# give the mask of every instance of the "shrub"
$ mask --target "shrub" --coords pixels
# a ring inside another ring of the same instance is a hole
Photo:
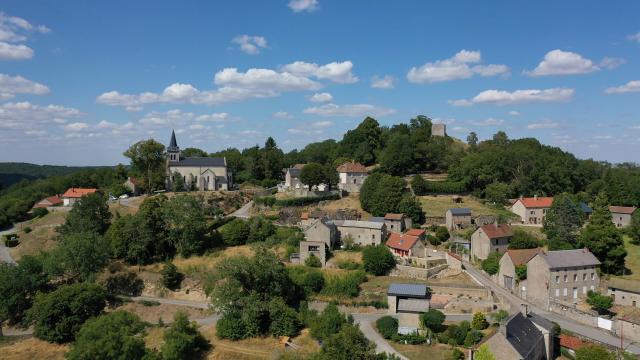
[[[600,314],[604,314],[608,313],[613,304],[613,297],[609,296],[602,295],[594,291],[590,290],[587,293],[587,303],[595,310]]]
[[[18,236],[14,234],[7,234],[9,235],[5,235],[5,237],[4,242],[6,247],[14,247],[18,245],[19,245],[20,241]]]
[[[346,270],[356,270],[361,268],[362,267],[361,264],[350,260],[345,260],[347,261],[341,261],[337,263],[338,268]]]
[[[515,270],[516,276],[518,281],[526,280],[527,276],[527,265],[525,264],[521,264],[523,265],[517,265],[515,266]]]
[[[455,347],[452,351],[452,355],[451,357],[455,360],[464,360],[465,355],[464,354],[462,351],[456,348]]]
[[[450,235],[448,229],[444,226],[438,226],[435,231],[435,235],[440,243],[446,242],[449,239]]]
[[[394,336],[398,334],[398,321],[396,318],[389,316],[383,316],[376,321],[376,326],[379,333],[386,339],[390,339]]]
[[[263,196],[259,197],[254,197],[253,202],[257,205],[262,205],[271,207],[275,205],[276,201],[276,200],[275,196]]]
[[[377,276],[385,275],[396,266],[395,260],[389,249],[384,245],[380,245],[376,246],[368,246],[362,249],[362,253],[363,263],[365,271]]]
[[[342,274],[328,275],[325,279],[325,285],[321,293],[326,295],[342,297],[355,297],[360,293],[359,285],[365,281],[366,281],[366,274],[362,271],[358,270]]]
[[[473,328],[477,330],[481,330],[486,329],[489,325],[484,314],[481,312],[475,312],[473,316],[472,323],[471,323]]]
[[[299,286],[304,290],[307,295],[316,293],[321,291],[325,283],[324,275],[319,271],[315,269],[307,268],[300,266],[287,267],[289,276],[294,283]]]
[[[434,332],[438,332],[442,331],[442,325],[445,319],[445,315],[440,311],[436,309],[430,309],[427,312],[420,314],[420,321],[423,326],[433,331]]]
[[[410,334],[401,335],[403,334],[396,334],[393,338],[394,341],[399,342],[405,343],[411,345],[417,345],[425,343],[427,340],[426,336],[420,335],[417,333],[412,333]]]
[[[251,233],[251,229],[249,225],[246,221],[242,219],[237,218],[221,227],[220,230],[222,234],[222,239],[224,243],[229,246],[233,246],[245,244]]]
[[[325,341],[328,339],[334,334],[338,333],[341,329],[348,321],[346,317],[341,313],[339,311],[335,303],[329,303],[321,314],[312,317],[310,327],[311,334],[314,338]]]
[[[323,201],[334,200],[340,199],[340,194],[331,193],[331,194],[316,196],[302,197],[283,199],[277,199],[273,196],[269,196],[257,197],[254,198],[254,203],[260,205],[268,206],[270,207],[274,206],[285,207],[304,206],[309,205]]]
[[[174,316],[174,321],[164,335],[164,343],[161,349],[162,360],[175,360],[199,358],[202,353],[210,348],[210,344],[201,334],[198,330],[195,322],[189,322],[186,314],[179,312]]]
[[[323,266],[322,265],[321,261],[318,257],[313,254],[310,254],[305,260],[305,265],[309,267],[319,268]]]
[[[283,300],[279,298],[276,298],[269,303],[269,317],[271,321],[269,328],[269,333],[273,336],[294,336],[298,334],[301,327],[301,322],[296,311],[285,304]]]
[[[245,338],[245,334],[246,330],[243,322],[239,320],[241,314],[233,313],[228,313],[221,316],[216,325],[217,336],[223,339],[238,340]]]
[[[478,343],[482,338],[483,337],[483,333],[478,330],[474,329],[473,329],[469,331],[468,331],[465,337],[464,342],[464,346],[469,348]]]
[[[32,232],[32,228],[28,226],[23,229],[23,230],[25,234],[27,234],[31,232]]]
[[[491,252],[487,258],[487,259],[483,260],[481,264],[482,268],[486,273],[490,275],[494,275],[498,273],[499,269],[499,261],[501,257],[501,254],[496,252]]]
[[[37,208],[32,211],[33,217],[39,218],[44,216],[48,214],[50,212],[45,208]]]
[[[146,307],[151,307],[160,306],[161,304],[160,302],[153,300],[140,300],[136,302]]]
[[[179,288],[183,278],[182,274],[178,272],[178,270],[176,266],[170,262],[166,262],[163,267],[161,271],[161,276],[162,283],[165,287],[169,289],[174,290]]]
[[[493,321],[500,323],[507,319],[509,317],[509,313],[505,310],[501,309],[490,315],[492,316]]]
[[[139,296],[144,288],[144,283],[134,272],[125,272],[123,273],[117,273],[114,275],[107,277],[104,283],[105,290],[110,294],[115,295],[135,296]]]

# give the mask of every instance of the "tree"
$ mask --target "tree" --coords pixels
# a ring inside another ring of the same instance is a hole
[[[415,175],[411,180],[410,184],[414,194],[419,196],[427,194],[428,190],[428,182],[423,177],[419,175]]]
[[[403,198],[406,185],[405,181],[401,178],[385,174],[376,173],[367,177],[362,186],[360,192],[360,202],[364,210],[375,216],[383,216],[387,213],[391,213],[398,212],[399,205]]]
[[[478,143],[478,137],[476,133],[471,131],[467,137],[467,142],[473,149]]]
[[[93,275],[101,271],[107,263],[109,259],[109,248],[107,243],[103,237],[94,233],[76,233],[65,235],[61,238],[59,246],[49,253],[47,264],[51,272],[61,275],[65,275],[72,279],[88,280]]]
[[[196,359],[202,358],[204,354],[211,346],[198,330],[195,322],[190,323],[186,314],[182,312],[178,312],[174,317],[174,320],[169,329],[166,330],[164,336],[164,343],[161,349],[161,355],[162,359],[167,360]]]
[[[496,360],[495,356],[492,354],[487,344],[482,344],[474,354],[474,359],[477,360]]]
[[[41,293],[36,296],[33,307],[28,312],[28,319],[34,323],[34,335],[41,339],[53,342],[61,343],[73,341],[82,324],[91,317],[99,315],[106,304],[106,294],[100,286],[94,284],[82,283],[81,284],[65,285],[50,293]]]
[[[514,229],[512,238],[508,246],[509,249],[527,249],[536,248],[540,246],[538,239],[526,231],[521,229]]]
[[[84,323],[77,334],[75,342],[67,355],[68,360],[110,359],[119,360],[140,360],[144,358],[147,353],[143,336],[142,336],[145,326],[136,315],[123,311],[116,311],[111,313],[91,319]]]
[[[607,200],[603,193],[597,196],[593,206],[594,211],[587,226],[581,231],[578,241],[578,245],[589,249],[601,262],[601,270],[605,273],[617,275],[621,274],[624,270],[625,258],[627,254],[620,231],[615,226],[612,221],[612,216],[608,209]]]
[[[326,173],[325,168],[321,164],[315,163],[305,164],[300,173],[300,180],[303,184],[308,185],[310,190],[317,187],[322,184],[326,182]]]
[[[509,318],[509,313],[505,310],[501,309],[491,314],[492,319],[496,322],[501,323],[505,320]]]
[[[615,355],[602,346],[594,344],[588,344],[576,350],[575,360],[614,360],[616,359]]]
[[[346,132],[340,144],[340,154],[347,156],[352,157],[357,161],[365,165],[373,165],[376,161],[376,153],[382,148],[382,131],[377,121],[371,117],[367,117],[354,129]]]
[[[486,329],[489,325],[484,314],[481,312],[475,312],[473,316],[471,324],[473,328],[473,329],[480,330]]]
[[[395,260],[392,254],[386,246],[381,244],[376,246],[368,246],[362,249],[362,255],[364,270],[374,275],[379,276],[387,274],[392,269],[396,266]]]
[[[353,359],[377,359],[375,346],[368,341],[359,328],[351,324],[345,324],[338,332],[331,335],[323,345],[319,355],[316,358],[320,360]]]
[[[322,264],[319,258],[313,254],[310,254],[305,260],[305,266],[313,267],[317,268],[322,267]]]
[[[327,164],[323,166],[324,169],[325,183],[328,187],[328,190],[331,191],[338,184],[339,180],[339,175],[337,171],[335,166],[332,166],[331,164]]]
[[[503,131],[498,131],[497,133],[493,135],[492,139],[493,143],[500,146],[504,146],[508,144],[509,140],[507,134]]]
[[[484,196],[488,201],[497,205],[503,205],[508,197],[509,191],[509,185],[504,183],[498,182],[494,182],[488,185],[487,185],[484,191]]]
[[[386,339],[390,339],[394,336],[398,334],[398,319],[390,316],[383,316],[376,321],[376,327],[379,333]]]
[[[499,261],[501,257],[502,254],[501,254],[497,252],[493,252],[488,255],[487,259],[483,260],[481,264],[482,268],[485,272],[490,275],[494,275],[498,273],[499,269]]]
[[[609,310],[613,305],[613,299],[611,296],[607,296],[603,295],[591,290],[587,291],[587,303],[595,310],[600,314],[608,314]]]
[[[444,314],[440,311],[436,309],[430,309],[427,312],[420,314],[420,321],[423,327],[427,328],[434,332],[441,332],[443,327],[442,326],[446,318]]]
[[[205,235],[207,231],[203,205],[196,197],[188,195],[178,195],[166,201],[163,205],[163,215],[168,231],[168,237],[177,251],[184,257],[188,257],[194,254],[201,254],[209,246],[208,242],[209,238]]]
[[[290,307],[280,298],[275,298],[270,301],[268,305],[269,319],[270,319],[269,332],[272,336],[296,336],[300,332],[301,324],[298,313],[294,309]]]
[[[325,308],[321,314],[313,318],[309,327],[310,327],[311,334],[314,338],[325,341],[331,337],[331,335],[335,334],[340,331],[344,324],[348,323],[347,319],[338,309],[335,303],[329,303]]]
[[[628,228],[627,227],[627,232],[629,236],[631,239],[631,243],[636,245],[640,245],[640,211],[635,211],[632,216],[630,224]]]
[[[564,193],[555,197],[551,207],[544,218],[543,231],[547,235],[550,250],[563,249],[568,249],[573,248],[576,244],[578,231],[582,225],[582,213],[580,209],[572,200],[569,195]]]
[[[405,194],[402,199],[398,205],[398,212],[403,214],[407,216],[412,219],[412,223],[416,225],[423,224],[425,215],[420,202],[416,197],[410,194]]]
[[[380,156],[380,163],[382,168],[388,173],[394,175],[401,176],[411,171],[414,167],[413,148],[406,145],[411,143],[410,135],[397,133],[392,135],[385,147]]]
[[[183,275],[180,273],[175,265],[169,261],[166,261],[161,271],[161,275],[162,283],[165,287],[171,290],[175,290],[179,288],[181,283],[183,279]]]
[[[206,157],[208,156],[206,152],[198,148],[189,147],[187,148],[186,148],[181,151],[181,155],[185,157]]]
[[[448,229],[444,226],[438,226],[436,229],[435,233],[435,237],[437,238],[440,243],[445,242],[449,239],[450,235]]]
[[[0,270],[0,304],[0,328],[3,322],[7,322],[11,325],[16,325],[24,322],[26,313],[32,306],[35,295],[40,291],[46,291],[48,288],[48,277],[44,270],[43,265],[40,259],[32,256],[23,256],[19,261],[17,267],[7,263],[0,263]]]
[[[266,240],[276,232],[276,226],[269,220],[261,216],[257,216],[252,218],[248,220],[250,231],[249,235],[247,239],[247,243],[261,242]]]
[[[64,235],[68,234],[84,232],[91,232],[99,234],[104,234],[109,227],[112,215],[109,209],[105,195],[98,193],[94,193],[82,197],[80,201],[76,202],[66,218],[65,223],[58,228],[58,232]]]
[[[173,182],[172,180],[171,184],[172,188],[171,190],[174,192],[184,191],[186,189],[186,185],[184,179],[184,178],[179,172],[175,171],[172,175]]]
[[[222,238],[223,241],[226,245],[231,246],[245,244],[251,233],[251,228],[245,220],[237,218],[226,224],[221,228]]]
[[[160,185],[156,179],[159,174],[163,177],[164,173],[165,159],[165,146],[152,139],[140,141],[131,146],[123,155],[131,160],[131,164],[134,170],[139,174],[146,177],[147,181],[146,187],[147,193],[150,193]]]

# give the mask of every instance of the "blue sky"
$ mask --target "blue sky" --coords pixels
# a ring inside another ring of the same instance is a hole
[[[0,5],[0,155],[0,161],[24,161],[43,164],[104,165],[126,162],[121,153],[133,142],[152,137],[167,143],[172,128],[176,130],[180,147],[195,146],[211,152],[231,146],[241,148],[263,143],[271,135],[283,149],[301,148],[309,142],[338,137],[370,114],[385,126],[406,121],[420,113],[447,124],[448,134],[463,139],[473,130],[483,139],[502,129],[512,137],[538,137],[542,142],[568,150],[580,157],[617,162],[638,160],[640,141],[640,2],[552,1],[520,2],[506,1],[341,1],[319,0],[245,1],[48,1],[4,0]]]

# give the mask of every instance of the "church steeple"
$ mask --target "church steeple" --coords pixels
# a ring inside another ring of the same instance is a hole
[[[175,133],[172,129],[172,133],[170,143],[167,149],[168,158],[170,162],[176,162],[180,160],[180,149],[177,144]]]

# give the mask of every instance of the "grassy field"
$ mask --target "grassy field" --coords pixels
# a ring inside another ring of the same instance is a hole
[[[626,275],[620,277],[626,279],[640,281],[640,246],[631,244],[629,235],[624,235],[625,248],[627,252],[627,255],[625,259],[625,266],[629,271],[630,273]]]
[[[429,195],[427,196],[419,196],[422,207],[425,212],[426,216],[439,216],[444,217],[447,210],[451,208],[470,208],[474,217],[478,215],[497,215],[512,216],[513,214],[505,209],[500,209],[485,205],[475,198],[471,196],[463,196],[463,201],[460,203],[454,203],[451,195]]]
[[[430,345],[406,345],[390,341],[390,345],[397,351],[406,357],[411,360],[453,360],[452,351],[448,345],[440,344]]]
[[[159,322],[159,318],[165,323],[169,323],[173,321],[174,315],[179,312],[183,312],[187,314],[191,320],[201,319],[207,317],[207,311],[200,309],[182,306],[167,304],[163,304],[151,306],[146,306],[136,302],[129,302],[113,310],[124,310],[139,316],[141,320],[154,324]]]
[[[61,345],[49,343],[30,336],[26,337],[20,337],[7,341],[0,342],[0,358],[4,360],[51,360],[64,359],[66,353],[69,349],[69,345]]]
[[[33,219],[22,225],[17,233],[20,238],[20,245],[9,249],[11,255],[15,260],[19,260],[23,255],[34,255],[42,251],[46,251],[56,246],[56,242],[54,239],[57,234],[55,228],[64,223],[67,211],[57,211],[49,213],[41,218]],[[25,227],[29,227],[33,230],[28,234],[24,232]]]
[[[363,210],[360,204],[359,195],[357,194],[351,194],[338,200],[324,202],[320,207],[318,204],[307,207],[307,210],[313,210],[318,209],[330,212],[334,212],[341,209],[353,209],[357,211],[362,214],[362,218],[366,219],[371,216],[371,215]]]

